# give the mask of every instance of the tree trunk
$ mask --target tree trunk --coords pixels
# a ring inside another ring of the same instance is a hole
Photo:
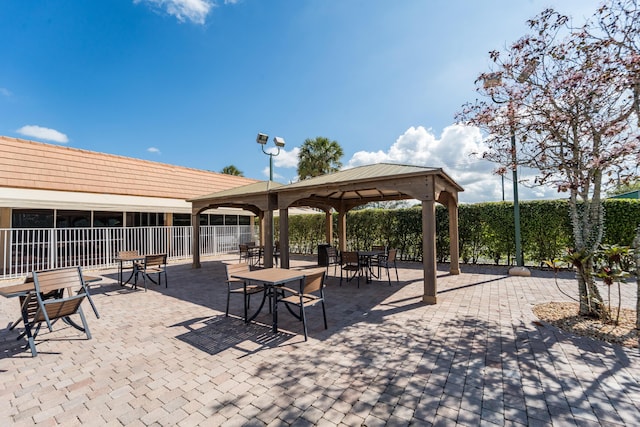
[[[599,318],[603,320],[609,320],[610,314],[596,285],[593,275],[593,260],[590,258],[582,264],[576,265],[579,290],[579,303],[580,305],[579,314],[583,316],[587,316]]]
[[[577,270],[578,276],[580,309],[579,315],[595,317],[606,321],[610,319],[610,314],[595,283],[593,255],[598,248],[602,239],[604,227],[604,213],[600,198],[602,174],[596,171],[590,178],[593,185],[593,197],[589,199],[589,185],[584,185],[580,193],[577,189],[572,189],[569,201],[570,212],[575,246],[574,250],[578,257],[574,264]],[[582,201],[578,204],[578,196]],[[576,176],[581,175],[577,171]]]

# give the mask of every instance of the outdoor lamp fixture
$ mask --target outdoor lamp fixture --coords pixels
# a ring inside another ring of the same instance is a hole
[[[268,135],[262,133],[258,133],[256,140],[257,143],[261,145],[263,153],[269,156],[269,180],[273,182],[273,157],[279,155],[281,148],[285,147],[285,140],[281,137],[274,137],[273,140],[274,143],[277,148],[277,152],[273,153],[265,151],[264,147],[267,143],[269,138]]]

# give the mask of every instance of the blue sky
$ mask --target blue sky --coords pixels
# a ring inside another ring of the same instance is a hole
[[[488,50],[501,49],[527,32],[526,20],[550,5],[581,23],[601,2],[588,0],[432,0],[162,0],[58,1],[2,0],[0,8],[0,134],[95,151],[215,171],[232,164],[250,178],[267,179],[269,159],[255,141],[257,132],[285,138],[286,148],[274,160],[275,180],[285,183],[296,179],[297,149],[308,138],[324,136],[339,142],[344,151],[344,167],[386,161],[443,168],[467,190],[459,197],[464,202],[493,201],[502,199],[500,178],[492,173],[495,165],[469,155],[482,148],[478,130],[454,125],[454,116],[464,103],[476,98],[474,79],[489,68]],[[558,198],[554,189],[520,188],[520,199]],[[506,200],[512,199],[510,181],[505,182]]]

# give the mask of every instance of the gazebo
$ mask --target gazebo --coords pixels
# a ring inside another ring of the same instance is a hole
[[[206,209],[218,207],[239,207],[250,211],[259,216],[262,240],[265,245],[265,266],[270,267],[273,261],[273,211],[279,209],[280,223],[281,267],[289,268],[289,246],[288,209],[292,207],[311,207],[318,208],[325,212],[325,232],[327,242],[331,243],[333,233],[331,217],[332,208],[338,213],[339,250],[346,251],[346,215],[348,211],[358,206],[372,202],[415,199],[421,202],[422,208],[424,292],[423,301],[429,304],[437,303],[436,239],[435,203],[440,203],[447,207],[449,215],[450,255],[450,274],[459,274],[458,216],[458,195],[463,189],[440,168],[382,163],[357,167],[285,185],[269,181],[252,184],[187,200],[192,203],[192,223],[194,228],[193,249],[193,268],[200,268],[199,243],[199,226],[198,215]]]

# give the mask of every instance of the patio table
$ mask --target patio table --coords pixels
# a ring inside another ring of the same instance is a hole
[[[250,265],[257,267],[264,265],[264,259],[265,248],[262,244],[261,246],[253,246],[248,248],[248,252],[250,257]],[[280,253],[278,249],[274,245],[273,256],[276,267],[279,262],[279,257]]]
[[[272,305],[272,329],[274,333],[277,332],[277,302],[276,293],[277,287],[281,287],[288,283],[300,281],[302,286],[305,278],[304,272],[280,268],[269,268],[234,274],[230,277],[256,283],[262,283],[266,291],[270,297],[270,302]],[[262,302],[260,306],[256,311],[247,321],[253,320],[259,313],[263,307],[265,298]]]
[[[366,283],[371,283],[372,277],[379,278],[373,271],[372,266],[372,261],[373,259],[385,254],[385,250],[373,250],[371,251],[358,251],[358,256],[360,260],[361,266],[365,271]]]
[[[144,261],[145,257],[144,255],[138,255],[140,254],[133,255],[129,255],[119,256],[114,259],[118,264],[118,283],[123,286],[129,283],[134,276],[137,278],[136,271],[137,273],[137,261]],[[123,264],[127,262],[132,262],[132,271],[130,275],[124,283],[122,279],[123,273]]]

